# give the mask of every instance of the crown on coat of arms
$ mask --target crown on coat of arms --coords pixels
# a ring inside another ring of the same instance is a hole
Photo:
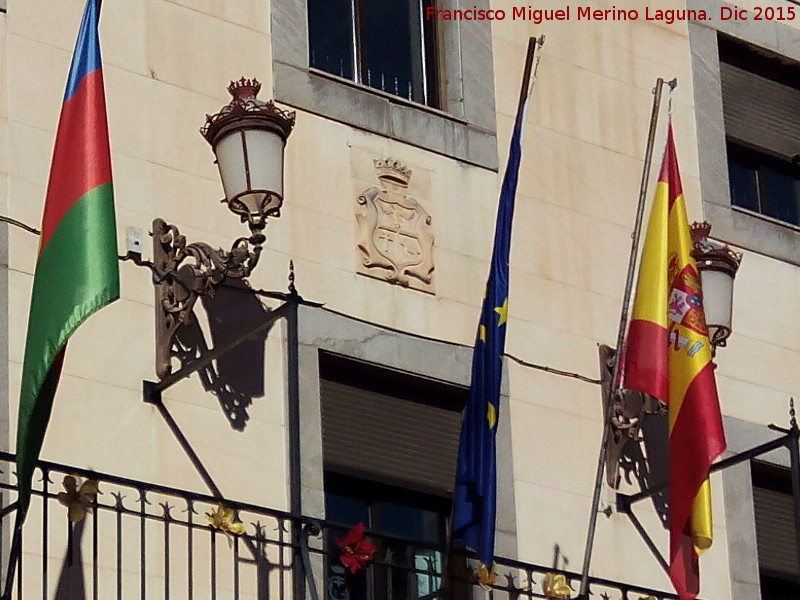
[[[412,173],[413,172],[399,161],[389,158],[383,159],[375,159],[373,161],[377,174],[379,180],[386,180],[406,186],[408,186]]]

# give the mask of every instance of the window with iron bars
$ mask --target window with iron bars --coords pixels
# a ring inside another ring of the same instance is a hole
[[[443,587],[443,573],[447,534],[447,520],[450,508],[450,500],[354,478],[329,473],[325,479],[327,520],[333,524],[325,540],[329,557],[336,554],[336,540],[344,537],[349,529],[358,523],[363,523],[371,531],[371,539],[377,549],[372,568],[350,573],[338,561],[329,559],[327,570],[327,600],[375,600],[383,598],[398,600],[413,600],[434,596]]]
[[[309,47],[311,67],[408,100],[440,109],[438,53],[436,22],[425,18],[426,8],[433,5],[433,0],[308,0]]]

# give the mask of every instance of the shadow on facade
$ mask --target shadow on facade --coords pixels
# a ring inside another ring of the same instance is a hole
[[[647,414],[642,420],[639,432],[641,441],[628,440],[621,450],[619,457],[619,468],[621,472],[621,477],[630,485],[637,485],[640,491],[646,491],[656,488],[663,487],[668,480],[668,425],[666,416],[659,414]],[[663,489],[650,496],[654,508],[664,528],[668,528],[669,496],[668,489]]]
[[[668,422],[663,406],[656,398],[625,389],[613,402],[612,414],[607,416],[615,424],[606,443],[608,448],[607,465],[609,469],[616,467],[614,483],[609,470],[609,484],[617,489],[621,478],[630,486],[636,486],[643,492],[662,487],[668,480]],[[599,351],[602,397],[605,406],[609,406],[613,391],[615,350],[600,344]],[[669,493],[666,488],[650,496],[655,510],[664,528],[668,528]]]
[[[221,407],[232,428],[237,431],[245,431],[249,418],[248,409],[255,398],[264,397],[264,378],[265,342],[268,332],[262,332],[247,339],[225,353],[198,372],[204,389],[217,397]],[[209,324],[210,347],[205,334],[199,324],[195,321],[179,329],[176,336],[175,354],[182,368],[203,357],[213,348],[217,348],[242,335],[256,324],[266,319],[269,312],[244,283],[234,282],[219,287],[214,298],[201,297]]]
[[[553,568],[557,570],[561,570],[568,571],[570,562],[567,556],[563,554],[560,546],[557,542],[554,546]]]
[[[643,419],[642,430],[643,441],[638,444],[628,444],[629,448],[637,450],[644,470],[639,479],[639,483],[642,490],[662,487],[668,480],[668,424],[666,415],[652,414]],[[668,528],[669,493],[667,489],[663,489],[651,497],[654,508],[660,519],[664,528]],[[642,454],[642,446],[644,446],[646,457],[646,462]]]

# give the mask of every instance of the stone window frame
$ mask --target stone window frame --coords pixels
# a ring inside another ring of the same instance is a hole
[[[460,386],[470,386],[473,348],[394,331],[326,309],[300,305],[298,314],[299,360],[301,451],[302,514],[325,519],[324,468],[322,454],[322,437],[319,354],[324,351],[424,378],[430,378]],[[517,534],[507,365],[504,361],[500,403],[500,418],[497,434],[497,504],[496,545],[498,557],[517,558]]]
[[[758,46],[800,62],[800,44],[798,40],[798,30],[774,21],[692,21],[688,27],[693,81],[700,181],[704,218],[712,224],[714,237],[734,245],[790,263],[800,265],[800,227],[740,207],[732,206],[730,196],[717,35],[723,33],[753,45]],[[688,0],[688,9],[706,10],[710,14],[719,14],[720,7],[733,5],[715,0]]]
[[[442,110],[428,107],[310,67],[309,62],[307,0],[271,0],[271,34],[274,97],[279,102],[368,131],[417,146],[472,164],[494,170],[498,170],[498,162],[491,25],[491,21],[439,21],[439,44],[443,51],[441,61],[441,96],[444,106]],[[489,0],[442,0],[442,9],[468,8],[489,9]]]
[[[725,469],[721,472],[724,498],[724,517],[727,533],[727,548],[732,598],[761,598],[760,587],[760,569],[756,533],[753,483],[750,460]],[[781,434],[769,429],[765,426],[731,417],[724,417],[724,425],[728,447],[724,458],[747,451],[755,447],[781,437]],[[790,460],[787,450],[780,448],[771,452],[761,455],[757,459],[779,467],[790,468]]]

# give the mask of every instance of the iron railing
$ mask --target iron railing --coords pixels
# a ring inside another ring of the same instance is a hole
[[[496,561],[497,579],[490,588],[480,588],[469,566],[475,561],[467,554],[452,555],[447,565],[439,547],[368,533],[378,548],[373,560],[364,570],[352,575],[342,565],[335,540],[342,528],[322,521],[226,499],[223,505],[233,510],[245,529],[240,535],[210,526],[206,517],[218,510],[222,501],[212,496],[41,461],[35,479],[32,503],[24,529],[11,599],[33,600],[296,600],[293,582],[299,576],[303,581],[306,598],[313,600],[431,600],[435,598],[509,600],[549,598],[543,584],[548,573],[562,575],[573,590],[578,590],[579,574],[497,557]],[[14,456],[0,451],[0,567],[3,571],[0,589],[8,567],[16,490],[12,475]],[[68,508],[58,501],[64,476],[74,476],[79,484],[88,479],[98,480],[100,493],[87,507],[86,517],[77,523],[68,520]],[[609,600],[674,599],[676,595],[597,578],[590,578],[590,597]]]

